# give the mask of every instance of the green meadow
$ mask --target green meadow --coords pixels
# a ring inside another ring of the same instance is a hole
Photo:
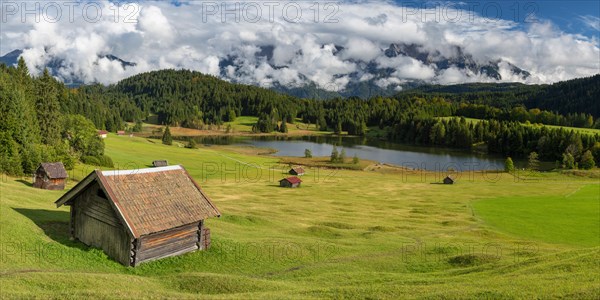
[[[208,250],[143,264],[135,268],[125,267],[110,259],[101,251],[70,240],[68,234],[69,208],[57,209],[53,202],[65,192],[32,189],[29,178],[1,177],[0,185],[0,297],[8,298],[78,299],[88,297],[111,299],[134,298],[189,298],[310,299],[331,298],[390,299],[407,298],[448,299],[481,298],[487,299],[566,298],[592,299],[600,297],[600,184],[597,170],[575,174],[543,173],[537,174],[461,173],[455,185],[436,184],[445,174],[393,169],[339,170],[308,167],[300,189],[281,189],[277,181],[284,177],[287,166],[274,157],[253,154],[247,149],[230,146],[215,146],[187,149],[182,145],[164,146],[158,140],[111,135],[106,140],[106,154],[113,158],[117,169],[147,168],[154,159],[168,159],[170,164],[182,164],[200,184],[222,213],[223,217],[207,220],[212,236],[212,247]],[[69,189],[94,168],[79,164],[70,174]]]
[[[598,199],[600,192],[600,186],[595,184],[580,187],[580,188],[567,195],[543,196],[512,198],[499,198],[475,202],[474,206],[479,216],[485,220],[492,226],[518,236],[525,236],[535,240],[545,241],[551,243],[562,243],[592,247],[600,244],[600,220],[598,216],[600,212],[600,203]]]

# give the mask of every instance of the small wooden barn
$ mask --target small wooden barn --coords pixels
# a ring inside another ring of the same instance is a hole
[[[39,167],[36,170],[34,177],[33,187],[42,189],[53,190],[64,190],[65,186],[66,180],[68,176],[67,172],[62,162],[57,162],[53,163],[41,163]]]
[[[166,160],[156,160],[152,162],[152,166],[155,167],[163,167],[168,166],[168,161]]]
[[[280,187],[293,188],[297,188],[301,186],[302,180],[296,177],[290,177],[280,180]]]
[[[132,170],[94,171],[63,196],[55,202],[58,207],[65,205],[70,206],[70,236],[89,246],[101,248],[107,255],[126,266],[135,266],[141,263],[198,250],[207,249],[210,245],[210,231],[205,226],[205,220],[210,217],[220,216],[220,212],[183,167],[177,166]]]
[[[107,138],[108,134],[108,131],[104,130],[98,130],[98,136],[103,139]]]
[[[443,183],[446,184],[454,184],[455,182],[455,178],[452,176],[446,176],[448,177],[444,178]]]
[[[126,132],[123,130],[119,130],[118,132],[117,130],[117,135],[122,136],[122,135],[126,135]]]
[[[290,175],[299,176],[303,176],[305,173],[304,169],[301,167],[293,167],[289,172]]]

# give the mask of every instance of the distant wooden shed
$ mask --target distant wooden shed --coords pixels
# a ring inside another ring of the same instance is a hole
[[[123,136],[121,135],[126,135],[126,132],[123,130],[119,130],[118,132],[117,130],[117,135]]]
[[[452,176],[446,176],[448,177],[444,178],[443,183],[446,184],[454,184],[455,182],[455,178]]]
[[[70,236],[87,245],[100,248],[110,257],[127,266],[135,266],[141,263],[198,250],[207,249],[210,245],[210,231],[205,226],[205,220],[210,217],[220,216],[220,212],[183,167],[177,166],[134,170],[94,171],[63,196],[55,202],[58,207],[65,205],[70,206]]]
[[[98,130],[98,136],[103,139],[107,138],[108,134],[108,131],[104,130]]]
[[[303,176],[305,173],[304,169],[301,167],[293,167],[289,172],[290,175],[299,176]]]
[[[156,160],[152,162],[153,167],[163,167],[168,166],[168,161],[166,160]]]
[[[42,189],[51,190],[64,190],[65,186],[66,180],[68,176],[67,172],[62,162],[55,162],[53,163],[41,163],[36,170],[33,185],[33,187]]]
[[[301,186],[302,180],[296,177],[290,177],[288,178],[287,178],[280,180],[280,187],[293,188],[297,188]]]

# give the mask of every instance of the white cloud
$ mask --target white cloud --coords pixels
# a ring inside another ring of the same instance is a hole
[[[411,79],[442,83],[454,83],[492,80],[487,77],[454,67],[442,71],[413,58],[401,56],[389,58],[382,53],[391,43],[420,44],[422,50],[448,57],[457,56],[458,45],[478,63],[501,60],[499,72],[504,81],[524,81],[530,83],[546,83],[596,74],[600,69],[598,39],[565,33],[550,23],[535,23],[523,28],[511,21],[485,19],[457,9],[448,10],[447,16],[462,15],[460,20],[446,20],[439,14],[435,18],[435,9],[421,10],[407,9],[388,2],[344,2],[327,10],[321,5],[316,23],[313,3],[299,2],[303,9],[302,18],[296,23],[286,21],[282,15],[283,2],[275,8],[273,17],[267,6],[261,5],[262,13],[259,22],[249,22],[242,9],[239,23],[230,14],[223,23],[218,12],[203,19],[202,12],[207,3],[195,0],[177,7],[169,3],[145,1],[137,4],[116,6],[107,1],[101,1],[102,17],[97,23],[87,22],[81,15],[82,5],[76,7],[74,21],[70,22],[66,15],[57,23],[27,21],[21,24],[20,15],[9,16],[0,33],[2,54],[17,48],[26,50],[23,55],[33,73],[38,73],[54,57],[64,62],[55,72],[66,81],[79,77],[88,82],[112,83],[137,73],[166,68],[187,68],[245,83],[270,86],[276,83],[291,86],[300,86],[308,79],[329,90],[342,89],[353,80],[363,81],[376,79],[381,87],[398,86]],[[393,70],[387,78],[378,78],[363,71],[368,62]],[[110,53],[138,65],[124,69],[119,62],[100,57]],[[512,74],[510,63],[532,73],[527,81]],[[597,30],[598,17],[584,16],[579,19]],[[235,58],[235,67],[220,69],[219,62]],[[264,49],[268,57],[256,57]],[[439,58],[434,55],[428,58],[434,61]]]
[[[600,18],[596,16],[588,15],[584,15],[586,16],[580,16],[579,19],[586,25],[590,28],[597,31],[600,31]]]
[[[381,55],[382,53],[381,47],[368,40],[364,38],[349,38],[348,42],[345,44],[345,48],[341,56],[345,59],[353,59],[366,61],[370,61]]]
[[[171,26],[170,21],[163,14],[161,9],[155,6],[151,5],[142,8],[138,18],[137,17],[139,31],[143,32],[145,39],[150,45],[166,47],[175,40],[175,31]]]

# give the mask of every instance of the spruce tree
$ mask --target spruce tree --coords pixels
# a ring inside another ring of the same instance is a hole
[[[334,163],[338,162],[339,157],[339,153],[337,149],[337,146],[334,145],[333,149],[331,153],[330,160],[330,162]]]
[[[540,163],[539,160],[539,155],[536,153],[538,152],[531,152],[528,157],[528,169],[531,170],[535,171],[539,170]]]
[[[575,167],[575,160],[572,154],[567,152],[563,154],[562,164],[563,168],[568,169],[574,169]]]
[[[582,156],[579,166],[583,169],[588,170],[594,168],[595,164],[595,161],[592,152],[589,150],[587,150]]]
[[[507,159],[505,161],[505,171],[511,173],[509,172],[513,172],[515,168],[514,165],[513,161],[511,157],[507,157]]]
[[[162,139],[162,143],[166,145],[172,145],[173,140],[171,135],[169,126],[166,126],[165,130],[164,131]]]
[[[192,149],[196,149],[197,148],[197,144],[194,138],[189,138],[188,143],[186,146],[186,148]]]
[[[284,119],[281,124],[279,130],[282,133],[288,133],[288,130],[286,121]]]
[[[305,158],[310,158],[314,157],[312,155],[312,151],[309,149],[305,149],[304,155],[305,153]]]
[[[61,132],[60,123],[60,115],[58,97],[58,92],[56,88],[56,82],[45,68],[43,74],[39,80],[37,97],[36,102],[36,107],[37,117],[40,129],[41,139],[44,144],[53,145],[60,143],[60,130]]]

